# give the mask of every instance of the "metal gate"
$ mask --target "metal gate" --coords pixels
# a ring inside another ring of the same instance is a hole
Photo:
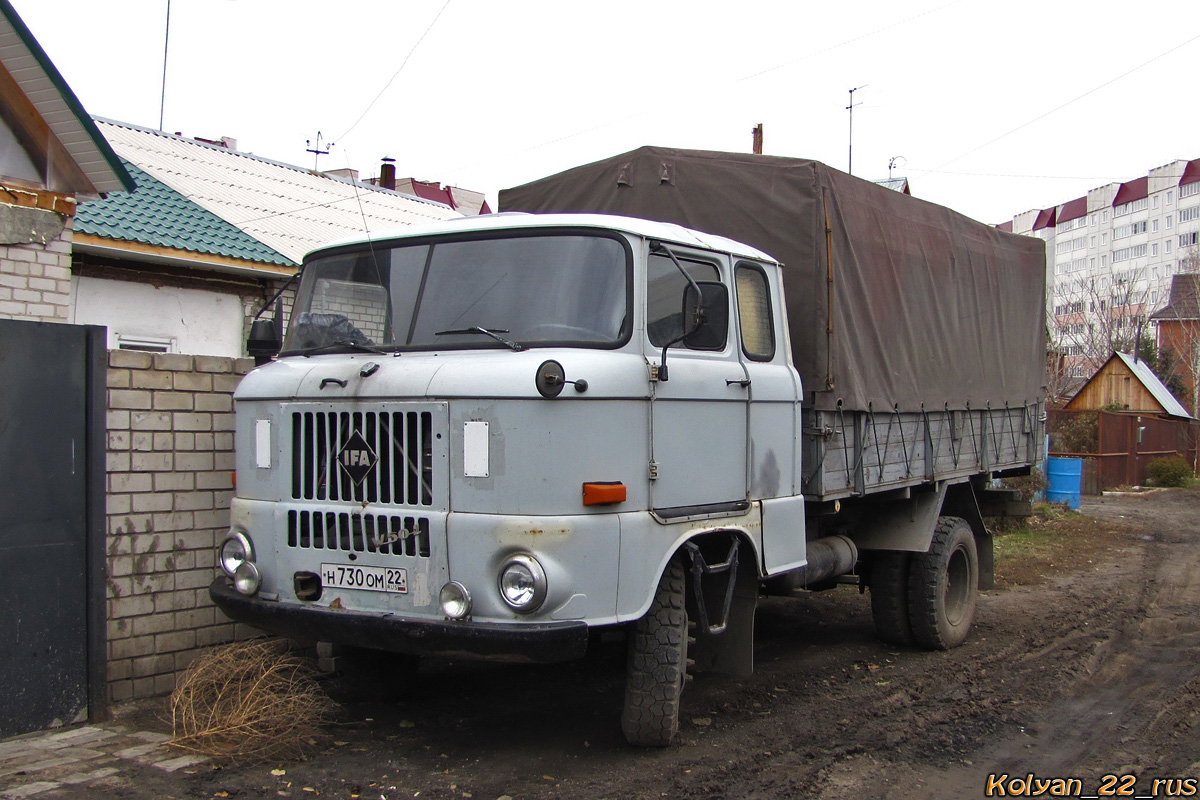
[[[106,706],[104,553],[106,334],[102,327],[0,320],[0,686],[0,738],[101,716]]]

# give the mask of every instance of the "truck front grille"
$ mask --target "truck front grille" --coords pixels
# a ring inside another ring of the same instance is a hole
[[[367,514],[292,510],[288,512],[288,546],[292,548],[374,553],[423,558],[430,558],[430,524],[427,518]]]
[[[305,500],[375,502],[395,505],[430,506],[434,503],[432,414],[427,411],[370,412],[316,411],[292,412],[292,498]]]

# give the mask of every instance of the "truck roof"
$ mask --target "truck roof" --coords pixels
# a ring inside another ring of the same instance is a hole
[[[608,214],[583,214],[569,213],[535,214],[513,212],[457,218],[389,230],[372,236],[356,236],[333,241],[309,252],[305,260],[322,251],[356,244],[379,243],[442,234],[483,231],[512,230],[553,227],[594,228],[622,231],[644,237],[688,246],[699,247],[765,262],[778,263],[776,259],[753,247],[726,237],[694,230],[676,224]]]

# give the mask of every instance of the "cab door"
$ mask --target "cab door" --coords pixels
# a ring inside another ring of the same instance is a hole
[[[748,430],[747,445],[749,499],[761,501],[763,513],[763,568],[768,574],[801,566],[806,560],[804,513],[798,443],[801,437],[800,377],[791,364],[779,267],[735,258],[733,270],[737,315],[732,335],[737,341],[737,350],[747,377]]]
[[[747,376],[731,329],[722,343],[710,342],[702,349],[679,342],[667,349],[667,379],[652,382],[650,487],[651,507],[662,517],[671,518],[710,513],[730,513],[747,508]],[[729,259],[709,252],[692,251],[672,245],[675,260],[662,253],[650,253],[647,263],[646,338],[647,358],[654,367],[661,367],[663,346],[681,335],[686,324],[683,298],[688,282],[675,263],[676,259],[694,281],[721,281],[729,288]],[[734,318],[731,306],[727,318]]]

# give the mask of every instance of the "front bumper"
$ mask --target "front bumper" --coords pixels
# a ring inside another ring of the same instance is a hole
[[[405,618],[393,614],[340,611],[318,606],[283,603],[243,595],[236,591],[225,577],[218,577],[208,588],[213,602],[231,618],[282,636],[310,641],[320,641],[418,655],[464,655],[514,657],[533,662],[548,663],[581,658],[586,652],[589,635],[587,624],[581,621],[524,624],[467,622]]]

